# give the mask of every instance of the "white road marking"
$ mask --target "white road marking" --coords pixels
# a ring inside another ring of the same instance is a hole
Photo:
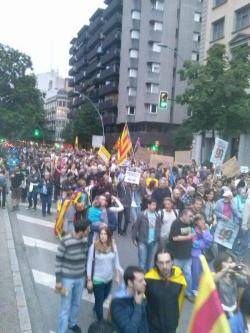
[[[50,274],[40,271],[33,269],[32,270],[33,276],[36,283],[52,289],[54,289],[56,280],[54,275]],[[87,290],[85,289],[84,289],[82,297],[82,300],[92,303],[94,303],[94,295],[92,294],[88,294]],[[109,304],[110,302],[111,296],[105,301],[104,306],[105,308],[109,308]]]
[[[57,250],[57,245],[53,243],[44,241],[39,239],[34,238],[26,236],[23,235],[23,239],[24,243],[26,246],[35,247],[48,250],[49,251],[56,252]]]
[[[55,224],[56,223],[48,221],[41,219],[32,217],[20,214],[17,214],[17,219],[21,221],[33,224],[38,225],[44,226],[50,228],[54,228]]]

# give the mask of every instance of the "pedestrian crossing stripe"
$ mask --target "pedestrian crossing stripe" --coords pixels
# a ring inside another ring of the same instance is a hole
[[[56,288],[55,287],[56,280],[54,275],[43,272],[38,270],[32,269],[32,272],[35,283],[36,283],[49,288],[52,289]],[[85,289],[84,289],[82,297],[82,300],[92,303],[94,303],[94,295],[92,294],[88,294],[87,290]],[[104,304],[104,307],[108,309],[109,307],[111,296],[112,295],[110,295]]]
[[[52,222],[45,220],[28,216],[20,214],[18,214],[16,215],[18,220],[29,223],[46,227],[54,229],[54,222]]]
[[[58,251],[57,250],[57,244],[56,244],[38,239],[26,236],[23,235],[23,241],[25,245],[31,247],[35,247],[43,249],[54,252]]]

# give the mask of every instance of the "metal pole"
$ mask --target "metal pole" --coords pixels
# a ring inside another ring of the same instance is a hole
[[[94,103],[88,96],[83,93],[80,94],[82,94],[84,98],[86,98],[88,102],[92,105],[98,114],[99,117],[101,121],[103,136],[103,145],[105,145],[105,133],[103,121],[102,117],[99,110]]]

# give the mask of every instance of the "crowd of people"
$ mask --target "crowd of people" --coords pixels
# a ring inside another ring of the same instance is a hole
[[[20,201],[27,202],[27,209],[36,211],[39,197],[41,204],[43,217],[51,214],[51,207],[56,203],[57,211],[55,226],[55,234],[60,240],[56,257],[56,290],[61,296],[58,333],[66,333],[69,329],[74,332],[82,332],[77,322],[83,289],[87,288],[89,293],[93,292],[95,301],[93,312],[97,321],[91,325],[88,332],[153,333],[176,333],[179,324],[185,298],[192,304],[197,296],[202,269],[199,257],[203,253],[214,273],[214,278],[223,308],[229,321],[233,333],[241,333],[250,332],[250,271],[244,259],[250,246],[250,199],[247,175],[242,174],[233,178],[217,177],[211,165],[197,166],[195,162],[187,166],[174,166],[159,164],[154,168],[141,161],[128,159],[125,166],[119,166],[113,154],[108,165],[99,159],[96,152],[83,150],[58,150],[47,147],[26,146],[18,148],[18,163],[8,173],[4,157],[0,161],[0,183],[1,207],[5,207],[9,173],[12,204],[12,211],[18,210]],[[131,238],[135,251],[138,256],[138,266],[121,267],[119,257],[119,239],[126,236]],[[104,303],[111,293],[113,280],[122,288],[111,297],[108,320],[106,320],[103,308]],[[139,184],[129,183],[126,179],[126,170],[140,172]],[[238,293],[242,287],[244,293]]]

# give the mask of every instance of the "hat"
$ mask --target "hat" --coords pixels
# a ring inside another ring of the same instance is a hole
[[[223,197],[233,197],[233,195],[231,191],[230,190],[226,190],[223,194]]]

